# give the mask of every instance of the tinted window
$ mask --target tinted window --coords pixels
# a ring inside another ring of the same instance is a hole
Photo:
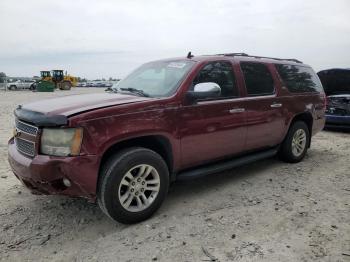
[[[252,96],[263,95],[270,95],[274,93],[274,86],[272,77],[268,69],[265,64],[257,63],[245,62],[242,61],[240,65],[245,79],[245,83],[248,95]]]
[[[322,86],[317,76],[310,67],[306,67],[294,65],[290,65],[276,64],[277,70],[285,85],[289,91],[294,93],[307,92],[318,92],[322,91]]]
[[[216,83],[220,86],[221,90],[221,98],[225,98],[238,96],[238,90],[236,84],[234,75],[231,64],[227,62],[213,62],[204,66],[193,81],[193,86],[199,83],[212,82]]]

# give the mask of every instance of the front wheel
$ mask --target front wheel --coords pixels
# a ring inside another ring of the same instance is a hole
[[[167,193],[169,184],[169,174],[167,166],[165,162],[160,155],[153,151],[145,148],[131,148],[122,151],[112,156],[103,167],[100,175],[98,193],[98,202],[100,207],[108,216],[117,221],[123,223],[134,223],[142,221],[148,218],[159,208]]]
[[[289,130],[287,135],[284,141],[281,146],[279,154],[280,158],[285,161],[291,163],[296,163],[301,161],[305,157],[308,147],[310,140],[310,133],[308,127],[305,122],[299,121],[293,123]]]

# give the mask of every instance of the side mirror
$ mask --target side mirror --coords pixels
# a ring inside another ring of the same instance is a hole
[[[203,82],[205,83],[200,83],[195,85],[193,91],[188,91],[188,96],[193,100],[210,98],[214,98],[219,97],[221,93],[221,89],[219,85],[213,82]]]

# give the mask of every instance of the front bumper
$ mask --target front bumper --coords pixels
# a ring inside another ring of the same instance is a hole
[[[96,188],[99,166],[99,160],[97,156],[93,155],[70,157],[56,157],[44,155],[37,155],[33,158],[28,158],[17,151],[13,138],[10,138],[8,145],[8,159],[13,172],[20,181],[35,194],[54,194],[83,197],[94,201],[96,197]],[[71,182],[71,186],[68,187],[64,185],[63,178],[67,178]]]
[[[326,114],[326,122],[325,126],[328,127],[341,127],[350,128],[350,115],[347,116],[333,115]]]

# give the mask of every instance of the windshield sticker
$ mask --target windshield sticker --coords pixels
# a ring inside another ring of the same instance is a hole
[[[175,68],[179,68],[180,69],[185,67],[186,65],[186,63],[180,62],[172,62],[168,64],[167,67]]]

